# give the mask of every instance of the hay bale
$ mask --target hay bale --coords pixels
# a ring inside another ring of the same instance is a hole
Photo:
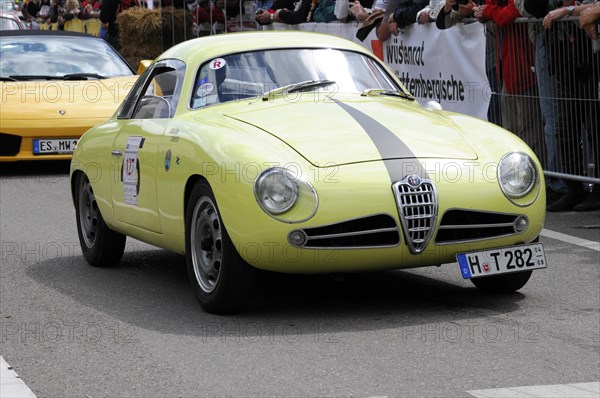
[[[178,43],[195,37],[192,31],[193,18],[191,13],[183,10],[170,7],[163,7],[151,10],[139,7],[132,7],[120,13],[117,17],[117,22],[119,26],[120,53],[136,69],[141,59],[154,59],[167,49]]]

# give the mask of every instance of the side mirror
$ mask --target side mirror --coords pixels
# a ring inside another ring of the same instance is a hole
[[[139,75],[140,75],[151,65],[153,61],[151,60],[141,60],[138,67],[136,74]]]

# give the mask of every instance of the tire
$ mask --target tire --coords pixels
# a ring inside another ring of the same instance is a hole
[[[90,265],[98,267],[110,267],[118,264],[122,257],[124,252],[126,240],[126,236],[113,231],[106,226],[98,207],[92,187],[87,176],[80,174],[76,177],[75,188],[75,203],[77,227],[80,245],[85,259]]]
[[[492,293],[514,293],[526,285],[533,271],[521,271],[523,272],[476,278],[470,280],[476,287],[482,291]]]
[[[256,270],[249,265],[241,258],[230,239],[221,218],[213,192],[207,182],[201,181],[194,186],[189,199],[186,211],[186,260],[189,278],[195,297],[206,312],[217,314],[229,314],[241,311],[246,307],[252,295],[256,282]]]

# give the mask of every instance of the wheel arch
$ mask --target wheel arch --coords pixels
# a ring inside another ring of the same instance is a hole
[[[189,176],[186,182],[184,190],[183,216],[184,215],[183,219],[186,220],[187,214],[187,210],[190,196],[195,185],[199,182],[204,182],[210,186],[210,184],[206,178],[202,175],[198,174],[193,175]]]
[[[71,196],[73,201],[73,205],[77,207],[77,194],[76,189],[77,189],[76,185],[78,180],[81,176],[85,176],[85,173],[81,170],[74,170],[72,174],[71,175],[70,182]]]

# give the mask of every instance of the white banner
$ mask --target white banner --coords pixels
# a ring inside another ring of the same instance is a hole
[[[487,111],[491,94],[485,71],[485,39],[483,25],[479,23],[460,24],[445,30],[439,30],[434,24],[412,25],[400,33],[397,37],[393,36],[383,44],[377,40],[374,29],[362,43],[356,36],[356,32],[360,26],[355,23],[306,23],[292,26],[278,23],[272,25],[275,30],[293,29],[326,33],[346,38],[367,47],[385,62],[393,72],[419,101],[424,104],[432,100],[438,101],[445,110],[459,112],[487,120]]]

